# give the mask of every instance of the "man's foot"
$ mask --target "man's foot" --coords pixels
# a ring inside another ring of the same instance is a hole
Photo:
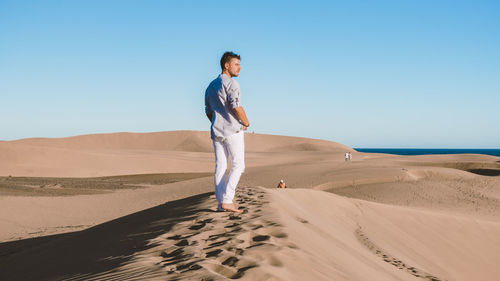
[[[235,207],[234,204],[231,203],[231,204],[222,203],[220,206],[224,211],[227,211],[237,213],[243,213],[243,210],[240,210]]]
[[[226,211],[222,208],[220,202],[217,206],[217,212],[223,212]]]

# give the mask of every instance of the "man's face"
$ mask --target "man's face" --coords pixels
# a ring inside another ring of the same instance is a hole
[[[241,68],[240,64],[240,60],[236,58],[233,58],[225,65],[228,70],[228,71],[232,78],[233,77],[238,77]]]

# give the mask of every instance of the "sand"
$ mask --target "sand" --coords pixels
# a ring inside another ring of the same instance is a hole
[[[486,155],[444,155],[404,156],[359,153],[342,144],[321,140],[246,133],[246,170],[241,179],[236,199],[244,213],[240,215],[216,212],[213,194],[213,156],[208,132],[176,131],[175,132],[98,134],[56,139],[27,139],[0,143],[0,280],[224,280],[231,279],[254,280],[498,280],[500,253],[500,158]],[[346,163],[342,155],[347,151],[353,152],[353,161]],[[275,189],[280,179],[284,179],[289,189]]]

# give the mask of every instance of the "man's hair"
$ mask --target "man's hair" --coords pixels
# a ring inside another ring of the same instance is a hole
[[[225,63],[229,63],[232,58],[235,58],[240,60],[240,55],[237,54],[233,52],[229,51],[226,51],[221,58],[220,63],[222,70],[224,70],[225,64]]]

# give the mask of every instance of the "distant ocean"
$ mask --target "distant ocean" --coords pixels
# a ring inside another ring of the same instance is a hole
[[[354,148],[357,152],[376,153],[384,153],[400,155],[418,155],[441,154],[483,154],[496,156],[500,157],[500,149],[411,149],[403,148],[405,149],[399,148]]]

